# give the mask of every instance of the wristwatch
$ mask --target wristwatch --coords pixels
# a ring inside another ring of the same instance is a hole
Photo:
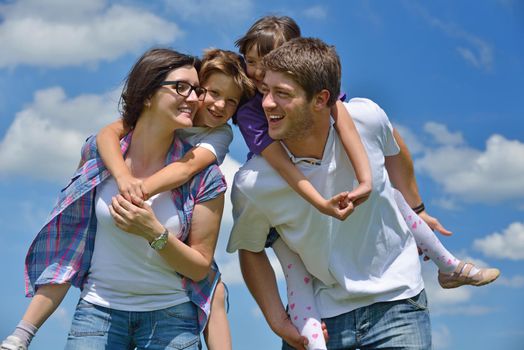
[[[150,242],[150,246],[154,249],[158,251],[163,249],[166,246],[168,238],[169,232],[167,228],[165,228],[164,232],[159,236],[157,238]]]

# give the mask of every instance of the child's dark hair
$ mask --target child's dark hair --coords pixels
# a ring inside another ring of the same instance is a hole
[[[258,55],[262,57],[275,48],[292,39],[301,36],[300,28],[294,20],[287,16],[264,16],[255,22],[249,29],[244,36],[240,38],[234,44],[239,48],[239,52],[245,56],[248,51],[256,44]]]

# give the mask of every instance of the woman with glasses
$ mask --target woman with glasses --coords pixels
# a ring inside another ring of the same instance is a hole
[[[215,162],[220,165],[224,160],[233,137],[231,128],[227,122],[233,117],[239,105],[248,100],[254,95],[255,86],[245,73],[241,57],[234,52],[212,48],[204,53],[199,74],[201,86],[207,90],[193,121],[194,127],[176,130],[176,134],[194,146],[183,158],[167,166],[146,179],[136,178],[125,164],[120,150],[118,141],[126,132],[124,123],[118,121],[104,128],[96,138],[101,157],[111,174],[115,177],[120,193],[126,198],[133,196],[145,199],[160,192],[175,188],[189,181],[194,175]],[[225,306],[225,287],[219,282],[212,300],[209,322],[203,331],[208,350],[227,350],[233,348]],[[189,85],[174,81],[165,81],[161,85],[168,86],[183,96],[189,92]]]
[[[95,137],[90,137],[82,149],[82,163],[68,186],[60,193],[56,207],[30,247],[26,260],[27,295],[35,295],[15,333],[1,347],[7,349],[25,349],[28,345],[23,335],[33,333],[56,308],[71,285],[82,289],[67,342],[66,349],[163,349],[167,348],[196,349],[200,347],[199,335],[207,320],[213,291],[218,281],[219,274],[213,261],[223,207],[223,193],[226,188],[225,180],[216,165],[207,166],[186,183],[171,191],[161,192],[145,200],[133,194],[125,197],[120,194],[115,179],[104,166],[97,150]],[[199,85],[197,70],[200,65],[199,59],[166,49],[154,49],[145,53],[136,63],[129,74],[121,97],[123,123],[129,131],[120,143],[126,166],[135,178],[144,179],[183,157],[191,146],[180,138],[175,131],[193,126],[193,118],[207,91]]]

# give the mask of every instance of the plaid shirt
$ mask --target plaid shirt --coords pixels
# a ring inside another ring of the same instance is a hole
[[[76,172],[70,182],[60,193],[56,204],[45,224],[32,243],[26,256],[25,269],[26,296],[32,296],[39,285],[69,283],[82,289],[86,282],[93,252],[97,221],[95,213],[95,197],[96,187],[110,176],[97,151],[95,137],[91,136],[86,140],[81,153],[82,165]],[[172,191],[172,199],[177,209],[182,229],[176,237],[185,242],[189,235],[194,205],[215,198],[226,190],[225,180],[217,165],[211,165],[185,184]],[[197,283],[181,275],[183,285],[191,301],[199,307],[199,326],[202,331],[209,315],[211,298],[220,274],[214,262],[212,268],[207,278]],[[191,146],[175,137],[166,159],[166,165],[180,159]],[[132,132],[121,140],[121,150],[124,155],[130,144]]]

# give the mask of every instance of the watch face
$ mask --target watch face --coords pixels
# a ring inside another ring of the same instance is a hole
[[[159,238],[153,241],[150,245],[153,249],[158,250],[160,250],[164,248],[167,242],[168,235],[166,234],[162,234]]]
[[[151,245],[155,250],[159,250],[163,248],[166,245],[167,241],[168,240],[161,239],[154,241]]]

